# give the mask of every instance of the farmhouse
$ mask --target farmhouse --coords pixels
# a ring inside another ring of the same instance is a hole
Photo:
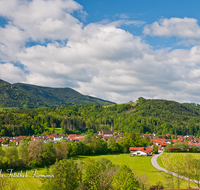
[[[153,148],[138,147],[131,147],[129,148],[130,154],[130,156],[151,156],[153,151]]]

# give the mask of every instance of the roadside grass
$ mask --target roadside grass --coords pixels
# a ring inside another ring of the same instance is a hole
[[[174,165],[177,161],[180,162],[181,162],[186,155],[189,155],[197,159],[200,159],[200,154],[198,153],[168,153],[164,152],[163,154],[158,157],[158,162],[161,167],[168,169],[170,165]]]
[[[193,157],[197,159],[200,159],[200,154],[198,153],[167,153],[166,152],[162,153],[158,158],[157,161],[160,166],[166,169],[170,170],[170,165],[174,166],[177,161],[179,162],[182,162],[185,156],[188,155]],[[191,182],[190,184],[191,184],[190,186],[194,188],[198,188],[198,186],[194,183]],[[187,185],[186,186],[187,188]]]

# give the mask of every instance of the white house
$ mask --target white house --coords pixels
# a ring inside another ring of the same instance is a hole
[[[132,152],[131,151],[130,156],[148,156],[148,154],[145,150],[145,152],[141,150],[136,150],[138,151]]]

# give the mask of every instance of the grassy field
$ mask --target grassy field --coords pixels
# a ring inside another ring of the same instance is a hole
[[[146,175],[148,178],[148,184],[150,185],[154,185],[158,182],[162,182],[162,183],[165,187],[166,183],[166,175],[169,175],[154,168],[151,163],[151,158],[153,157],[131,157],[127,154],[120,154],[118,155],[109,155],[91,156],[78,156],[73,159],[79,159],[83,161],[89,159],[94,159],[98,157],[105,157],[113,162],[114,164],[119,165],[126,165],[130,167],[137,175]],[[183,181],[181,185],[181,188],[187,188],[187,181]],[[191,187],[196,187],[195,184],[191,183]]]
[[[170,167],[170,165],[174,165],[177,162],[182,162],[185,156],[189,156],[188,155],[197,159],[200,159],[200,154],[198,153],[165,153],[165,152],[160,156],[159,156],[157,160],[159,165],[164,168],[169,169]],[[191,187],[196,188],[198,188],[196,184],[192,183],[191,182]]]
[[[41,178],[39,178],[33,177],[34,171],[31,171],[31,169],[27,169],[28,171],[27,173],[28,177],[22,178],[8,178],[6,189],[6,190],[10,190],[9,189],[10,184],[17,184],[17,190],[36,190],[41,188],[42,184]],[[42,168],[37,168],[36,174],[40,175],[45,174],[46,169]],[[16,175],[22,171],[13,170],[13,175],[15,172],[15,176]],[[9,175],[6,173],[2,173],[4,177]],[[25,170],[23,170],[21,175],[25,175]]]
[[[153,157],[130,157],[129,154],[118,154],[116,155],[96,155],[82,156],[78,156],[74,157],[74,161],[79,159],[83,161],[84,162],[88,160],[86,159],[95,159],[99,157],[104,157],[112,161],[114,164],[119,165],[126,165],[130,167],[136,174],[137,175],[146,175],[148,178],[148,185],[155,185],[158,181],[162,182],[165,186],[166,182],[166,179],[164,173],[154,168],[151,164],[151,158]],[[21,178],[17,179],[10,179],[18,183],[18,190],[33,190],[38,189],[41,187],[42,183],[40,179],[38,178]],[[168,161],[163,164],[162,159],[163,161],[163,157],[166,158],[171,157],[164,153],[161,158],[160,157],[158,161],[161,166],[167,165]],[[37,172],[38,174],[42,174],[46,173],[44,168],[40,168]],[[181,186],[181,188],[186,188],[187,186],[187,181],[184,181]],[[192,187],[197,187],[193,184],[191,184]],[[169,160],[171,159],[167,159],[165,160]]]
[[[170,164],[172,164],[172,166],[175,162],[179,161],[177,162],[181,162],[183,160],[184,156],[189,155],[195,158],[200,159],[200,154],[198,153],[165,153],[165,152],[160,156],[158,158],[158,162],[161,167],[168,169]]]
[[[112,161],[112,163],[116,164],[117,165],[126,165],[130,167],[137,175],[145,175],[148,177],[149,185],[153,185],[160,181],[164,183],[164,178],[160,171],[159,171],[152,166],[151,163],[151,157],[130,157],[129,154],[120,154],[116,155],[111,155],[89,156],[78,156],[73,159],[79,159],[83,161],[84,161],[87,159],[94,159],[98,157],[104,157]]]
[[[63,132],[62,128],[56,128],[54,129],[55,133],[58,133],[63,134]],[[53,128],[49,127],[46,127],[46,129],[47,129],[51,132],[53,132]]]

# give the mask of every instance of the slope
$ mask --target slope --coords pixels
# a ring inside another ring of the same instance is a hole
[[[107,101],[100,99],[88,96],[85,96],[74,90],[70,88],[56,88],[44,87],[33,85],[18,83],[14,84],[10,84],[2,80],[0,80],[0,107],[7,107],[28,108],[48,107],[55,106],[53,107],[64,105],[86,104],[90,104],[107,105],[114,104],[113,102]]]

